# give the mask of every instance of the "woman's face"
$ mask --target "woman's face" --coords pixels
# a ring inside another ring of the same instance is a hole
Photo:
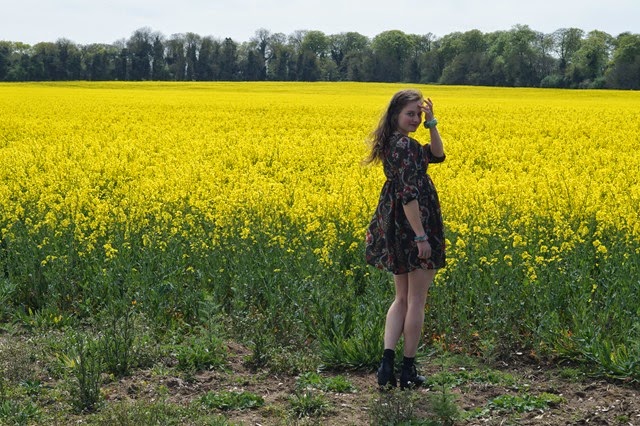
[[[398,117],[398,126],[397,130],[402,134],[407,135],[412,132],[415,132],[421,123],[422,121],[422,111],[421,106],[423,103],[422,99],[419,101],[412,101],[407,104],[401,111]]]

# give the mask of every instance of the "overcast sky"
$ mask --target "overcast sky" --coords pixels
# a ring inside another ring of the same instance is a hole
[[[258,29],[265,28],[271,32],[289,35],[297,30],[319,30],[328,35],[352,31],[371,37],[388,30],[400,30],[409,34],[434,34],[437,38],[458,31],[462,32],[478,28],[483,33],[510,29],[517,24],[527,25],[535,31],[550,33],[560,28],[576,27],[585,31],[600,30],[615,36],[626,31],[640,34],[640,0],[442,0],[438,1],[394,0],[108,0],[0,0],[0,40],[19,41],[30,44],[66,38],[78,44],[109,43],[128,38],[137,28],[148,27],[168,37],[173,34],[190,32],[221,39],[229,37],[238,42],[249,41]]]

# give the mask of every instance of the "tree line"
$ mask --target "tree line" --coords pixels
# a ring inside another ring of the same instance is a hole
[[[300,30],[288,35],[259,28],[249,41],[239,43],[229,38],[222,39],[190,33],[165,36],[146,27],[134,31],[130,37],[111,44],[96,44],[80,45],[63,38],[53,42],[42,42],[32,45],[19,42],[0,41],[0,81],[54,81],[77,80],[104,81],[337,81],[435,83],[439,84],[530,87],[640,89],[640,34],[625,32],[615,37],[602,31],[595,30],[587,33],[577,28],[560,28],[549,35],[536,31],[525,25],[517,25],[509,30],[486,33],[476,30],[452,33],[439,38],[430,33],[424,35],[408,34],[398,30],[385,31],[372,38],[353,32],[328,35],[317,30]]]

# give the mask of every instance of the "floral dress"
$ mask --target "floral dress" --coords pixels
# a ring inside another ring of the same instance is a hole
[[[445,157],[437,157],[433,155],[429,144],[423,146],[415,140],[400,133],[394,133],[383,155],[383,163],[384,173],[387,179],[382,188],[377,207],[366,233],[366,260],[368,264],[390,271],[394,274],[404,274],[420,268],[427,269],[437,269],[445,266],[445,245],[443,224],[439,200],[435,187],[427,172],[428,163],[438,163],[444,161]],[[418,259],[418,250],[414,239],[415,235],[405,215],[403,205],[415,199],[418,201],[422,223],[433,252],[429,259]]]

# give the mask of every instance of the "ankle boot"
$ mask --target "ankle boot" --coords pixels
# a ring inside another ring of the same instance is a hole
[[[418,375],[413,358],[405,358],[403,361],[403,366],[401,372],[400,381],[400,385],[401,389],[412,388],[416,388],[421,386],[426,380],[425,376]]]
[[[383,357],[379,368],[377,372],[377,377],[378,383],[380,387],[388,387],[386,386],[397,387],[397,381],[394,370],[394,358],[387,355]]]

